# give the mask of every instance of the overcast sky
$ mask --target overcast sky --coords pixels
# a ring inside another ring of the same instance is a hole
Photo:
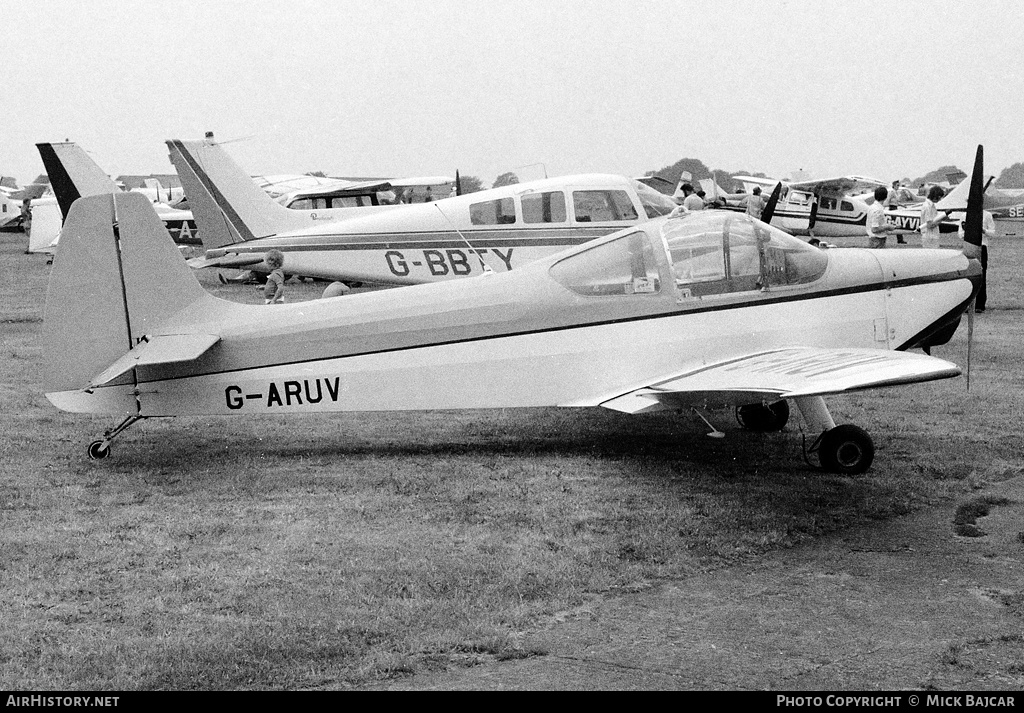
[[[4,80],[0,86],[0,173],[26,181],[43,171],[35,142],[77,140],[108,173],[173,173],[163,140],[201,138],[208,129],[225,142],[231,155],[251,174],[323,170],[336,175],[398,176],[464,173],[490,184],[500,172],[515,171],[524,179],[583,172],[641,174],[692,156],[712,168],[759,171],[782,177],[801,167],[815,176],[855,173],[892,181],[953,163],[969,171],[977,143],[986,145],[987,170],[994,173],[1024,158],[1024,4],[1016,0],[958,2],[883,2],[624,0],[366,0],[186,1],[28,1],[4,3],[0,15]]]

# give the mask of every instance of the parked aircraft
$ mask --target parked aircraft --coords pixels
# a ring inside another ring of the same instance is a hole
[[[260,269],[265,252],[275,247],[285,253],[285,272],[333,280],[399,284],[414,284],[510,270],[533,260],[674,210],[674,200],[635,180],[621,176],[597,174],[544,179],[414,205],[296,211],[283,208],[255,186],[246,173],[233,163],[221,146],[208,140],[167,142],[207,247],[205,258],[190,261],[191,266]]]
[[[984,209],[990,211],[995,219],[1005,221],[1024,221],[1024,189],[1004,189],[991,186],[995,176],[989,176],[985,185],[983,205]],[[967,183],[963,182],[953,188],[947,196],[940,200],[937,206],[940,210],[951,210],[955,212],[962,212],[966,210],[968,194]]]
[[[40,175],[32,183],[19,187],[13,177],[0,176],[0,229],[6,230],[19,229],[27,217],[25,206],[33,200],[42,196],[48,188],[48,178],[44,175]]]
[[[450,196],[456,180],[448,176],[393,178],[335,178],[304,175],[300,176],[273,176],[256,178],[256,183],[282,205],[295,210],[317,210],[385,205],[398,203],[401,195],[401,203],[416,203],[429,202],[426,198],[437,199]]]
[[[875,454],[871,437],[857,425],[835,425],[823,396],[951,377],[961,372],[954,363],[905,350],[946,342],[979,288],[980,263],[955,250],[820,250],[748,216],[722,211],[700,211],[652,219],[503,274],[268,307],[227,302],[207,293],[177,255],[150,204],[142,196],[122,193],[79,199],[72,208],[51,276],[44,316],[44,391],[54,406],[67,411],[122,416],[122,422],[88,447],[91,458],[108,457],[112,440],[138,419],[161,416],[272,414],[342,411],[601,406],[630,414],[716,403],[736,405],[740,423],[755,430],[777,430],[785,424],[793,400],[816,439],[812,447],[825,469],[842,473],[863,473]],[[981,250],[980,184],[969,211],[966,248]]]
[[[84,150],[74,142],[40,143],[36,145],[51,181],[52,190],[60,207],[61,221],[65,220],[71,206],[79,197],[119,192],[120,188]],[[198,246],[202,244],[197,234],[196,224],[190,211],[177,209],[156,199],[168,196],[165,189],[157,183],[144,184],[138,189],[132,189],[154,202],[154,207],[172,238],[177,244]],[[30,237],[30,252],[47,251],[59,238],[60,225],[50,237],[48,233],[36,238]],[[34,250],[31,245],[46,244],[47,250]],[[170,194],[172,198],[182,196],[180,192]],[[47,231],[52,230],[48,223]]]
[[[15,190],[8,190],[4,187],[0,186],[0,229],[7,228],[21,223],[23,216],[21,209],[21,202],[11,197]]]

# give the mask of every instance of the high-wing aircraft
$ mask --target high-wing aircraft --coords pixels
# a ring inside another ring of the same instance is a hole
[[[80,197],[119,192],[120,188],[84,150],[74,142],[40,143],[36,145],[51,181],[51,187],[60,209],[62,221],[66,219],[72,203]],[[190,211],[177,209],[156,199],[166,197],[165,189],[158,185],[148,184],[136,191],[154,202],[154,207],[172,238],[177,244],[198,246],[202,244],[197,234],[196,224]],[[34,250],[30,247],[30,252],[49,251],[59,239],[60,225],[51,236],[44,235],[39,238],[30,238],[30,246],[40,241],[46,245],[47,250]],[[180,192],[171,196],[181,197]],[[48,224],[47,231],[53,230]]]
[[[862,176],[852,175],[830,178],[784,183],[772,224],[794,235],[804,235],[818,238],[865,237],[865,223],[868,209],[874,199],[870,192],[879,185],[889,189],[889,185],[879,180]],[[907,207],[886,210],[887,221],[901,234],[918,232],[920,225],[920,207]],[[747,176],[735,176],[749,191],[755,186],[775,186],[778,182],[773,179]],[[728,194],[726,208],[741,210],[738,199],[744,194]],[[952,221],[946,221],[939,227],[942,233],[956,232],[958,226]]]
[[[823,396],[952,377],[961,373],[954,363],[905,350],[946,342],[976,293],[982,271],[978,261],[954,250],[819,250],[767,224],[733,212],[713,210],[656,218],[501,274],[276,306],[256,306],[225,301],[207,293],[180,259],[145,197],[125,193],[79,199],[72,208],[51,276],[44,316],[44,391],[60,410],[121,416],[122,422],[88,447],[91,458],[106,458],[114,438],[138,419],[165,416],[531,407],[603,407],[631,414],[717,403],[737,405],[740,423],[757,430],[776,430],[786,423],[792,399],[816,439],[813,447],[825,469],[858,474],[870,466],[875,452],[871,437],[857,425],[835,425]],[[980,185],[967,222],[967,247],[981,250]]]
[[[400,206],[377,206],[300,211],[283,208],[258,188],[217,143],[206,141],[168,141],[172,160],[178,171],[207,249],[205,258],[189,261],[192,266],[260,269],[265,252],[276,247],[285,254],[284,272],[334,280],[398,284],[415,284],[510,270],[528,262],[653,217],[669,213],[677,206],[671,198],[631,178],[601,174],[561,177],[511,185],[431,202]]]

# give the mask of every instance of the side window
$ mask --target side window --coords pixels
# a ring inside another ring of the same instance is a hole
[[[510,224],[515,222],[515,212],[514,201],[512,197],[477,203],[470,205],[470,214],[472,225],[487,225]]]
[[[660,292],[660,282],[656,258],[648,235],[642,231],[637,231],[561,260],[550,268],[551,276],[562,285],[579,294],[589,296],[626,295],[652,295]]]
[[[840,208],[841,211],[845,211],[850,212],[854,211],[853,204],[849,202],[844,200],[845,201],[841,201]]]
[[[627,193],[621,190],[588,190],[588,191],[573,191],[573,199],[576,222],[583,222],[634,221],[638,219],[638,215]]]
[[[521,197],[523,218],[525,223],[564,223],[566,219],[566,206],[564,192],[551,192],[526,194]]]
[[[307,198],[303,199],[297,199],[291,202],[288,206],[288,208],[296,210],[307,210],[313,208],[313,203],[312,199]]]
[[[836,206],[836,199],[833,197],[823,196],[819,198],[819,208],[827,210],[835,210]]]

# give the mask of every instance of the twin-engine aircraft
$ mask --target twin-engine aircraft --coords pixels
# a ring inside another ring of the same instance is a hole
[[[621,176],[594,174],[546,179],[411,205],[288,210],[271,199],[235,164],[219,144],[212,141],[173,141],[168,141],[171,159],[184,186],[206,248],[206,257],[190,261],[191,266],[262,270],[263,255],[272,248],[283,251],[285,273],[340,281],[408,285],[506,271],[642,221],[671,212],[677,206],[671,198],[635,180]]]
[[[44,317],[45,393],[60,410],[121,416],[121,423],[88,446],[91,458],[108,457],[113,439],[138,419],[166,416],[533,407],[603,407],[631,414],[712,404],[736,405],[740,423],[757,431],[782,429],[793,401],[816,439],[813,447],[825,469],[842,473],[862,473],[873,461],[871,436],[855,425],[835,425],[823,396],[953,377],[961,373],[954,363],[905,350],[946,342],[976,293],[981,275],[980,262],[954,250],[821,250],[749,216],[714,209],[657,218],[500,274],[275,306],[244,305],[216,298],[204,290],[177,253],[149,203],[141,196],[122,193],[79,199],[71,209],[51,276]],[[967,248],[981,251],[980,184],[967,219]]]

